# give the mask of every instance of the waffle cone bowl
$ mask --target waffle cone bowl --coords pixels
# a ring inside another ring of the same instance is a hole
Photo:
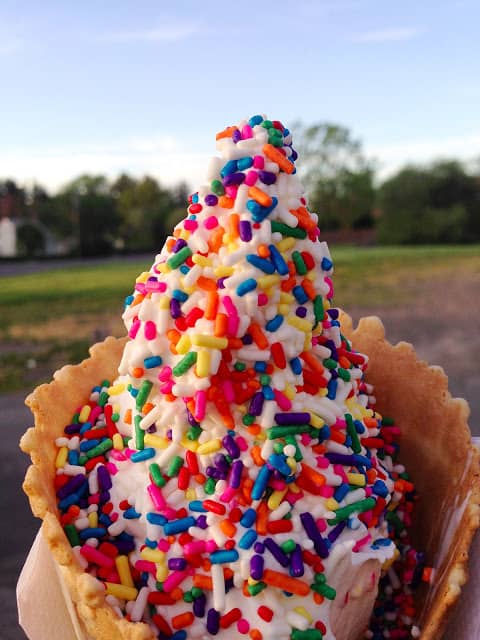
[[[471,444],[467,421],[469,410],[465,400],[452,398],[448,391],[447,379],[441,368],[433,367],[418,359],[412,346],[403,342],[393,346],[385,340],[384,329],[379,319],[374,317],[363,318],[355,330],[348,315],[342,314],[342,328],[355,349],[369,355],[367,381],[375,386],[378,410],[384,415],[393,416],[401,431],[401,461],[411,474],[419,495],[413,534],[415,544],[426,553],[427,564],[434,567],[433,580],[416,592],[422,640],[439,639],[468,575],[467,566],[469,547],[479,523],[480,488],[478,451]],[[35,417],[35,427],[28,429],[21,441],[21,449],[31,456],[32,464],[27,472],[24,484],[34,515],[43,519],[42,530],[86,634],[96,640],[144,640],[156,637],[147,625],[120,619],[107,603],[101,583],[80,568],[59,521],[54,486],[56,448],[55,439],[61,436],[76,407],[88,397],[92,386],[102,379],[115,379],[126,340],[110,338],[90,348],[91,357],[78,365],[65,367],[55,373],[53,382],[37,388],[26,400]]]

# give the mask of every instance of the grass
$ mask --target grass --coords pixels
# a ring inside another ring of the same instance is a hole
[[[125,332],[121,318],[124,297],[131,293],[135,277],[150,266],[144,262],[124,262],[120,260],[103,265],[69,268],[19,276],[1,278],[0,286],[0,390],[5,391],[30,387],[50,378],[53,371],[64,363],[78,361],[87,355],[88,346],[108,334],[120,336]],[[381,307],[407,304],[419,289],[426,287],[432,279],[448,279],[452,273],[480,275],[480,245],[464,246],[375,247],[369,248],[339,247],[332,251],[335,268],[336,301],[344,308],[360,307]]]

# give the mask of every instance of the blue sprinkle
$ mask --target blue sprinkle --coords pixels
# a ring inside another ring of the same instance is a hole
[[[125,298],[125,305],[126,307],[130,305],[133,301],[134,300],[134,296],[132,295],[130,295]]]
[[[132,462],[136,463],[147,460],[153,458],[156,454],[156,450],[152,447],[147,447],[142,450],[136,452],[132,454],[130,458]]]
[[[272,204],[268,207],[264,207],[260,205],[254,200],[247,200],[247,208],[252,214],[253,221],[258,223],[263,221],[273,210],[278,204],[278,200],[276,197],[272,197]]]
[[[337,387],[337,379],[331,379],[328,384],[327,387],[328,391],[327,396],[327,398],[332,400],[335,399],[336,395]]]
[[[141,513],[137,512],[134,507],[129,508],[123,512],[123,517],[128,520],[133,519],[137,519],[141,517]]]
[[[144,366],[147,370],[148,369],[154,368],[160,366],[162,363],[162,358],[159,356],[152,356],[144,359]]]
[[[252,500],[257,500],[261,498],[264,493],[268,483],[271,473],[270,469],[265,464],[259,471],[252,488],[251,494]]]
[[[334,497],[337,502],[341,502],[349,492],[349,486],[346,482],[338,486],[334,493]]]
[[[79,531],[79,536],[81,540],[86,540],[89,538],[100,538],[107,534],[106,528],[100,527],[91,528],[87,528]]]
[[[98,522],[107,528],[112,524],[112,522],[110,518],[107,514],[102,513],[98,518]]]
[[[269,248],[271,259],[276,269],[280,275],[287,275],[289,272],[288,266],[283,258],[280,253],[274,245],[269,245]]]
[[[330,437],[330,433],[331,435],[330,429],[328,425],[324,425],[319,431],[318,438],[319,436],[319,441],[321,441],[328,440]]]
[[[254,200],[250,199],[249,201],[248,199],[246,206],[248,210],[253,214],[251,215],[260,215],[261,211],[262,208],[260,204]]]
[[[253,158],[248,156],[247,157],[241,158],[237,160],[237,167],[238,171],[244,171],[249,168],[253,165]]]
[[[172,293],[173,297],[180,302],[184,302],[189,298],[188,294],[183,291],[179,289],[175,289]]]
[[[256,372],[263,373],[265,372],[267,367],[267,363],[262,361],[258,361],[256,362],[255,363],[254,368]]]
[[[284,320],[284,319],[283,315],[279,314],[277,314],[277,315],[266,323],[265,327],[269,332],[273,332],[277,330],[282,324]]]
[[[185,275],[189,272],[190,268],[186,265],[184,263],[179,269],[182,274]]]
[[[307,302],[309,299],[304,289],[301,285],[298,285],[293,288],[292,292],[295,298],[299,304],[303,304]]]
[[[262,392],[265,399],[266,400],[274,400],[275,396],[273,390],[270,386],[266,385],[262,387]]]
[[[198,191],[192,195],[192,203],[198,203],[199,199]]]
[[[200,500],[196,500],[189,502],[188,506],[191,511],[204,513],[208,511],[203,506],[203,502]]]
[[[139,390],[133,387],[130,390],[130,395],[135,399],[138,394]]]
[[[79,502],[80,496],[75,492],[73,493],[62,500],[58,502],[58,506],[59,510],[64,511],[68,510],[69,507]]]
[[[167,519],[165,516],[151,512],[149,512],[146,517],[148,522],[155,525],[163,526],[167,523]]]
[[[221,564],[231,562],[235,562],[239,557],[238,551],[233,549],[231,550],[222,550],[216,551],[210,554],[209,558],[212,564]]]
[[[240,548],[245,550],[250,548],[255,542],[257,538],[257,534],[255,530],[249,528],[244,534],[238,543]]]
[[[89,422],[85,422],[81,427],[79,433],[82,434],[91,429],[92,428],[92,424]]]
[[[385,498],[388,494],[389,493],[387,485],[382,481],[380,480],[376,480],[373,485],[372,489],[375,494],[380,496],[381,497]]]
[[[333,262],[329,259],[325,257],[323,257],[321,262],[321,266],[322,270],[327,271],[329,271],[333,266]]]
[[[268,459],[268,463],[275,469],[285,476],[289,476],[293,473],[289,466],[286,462],[286,456],[279,454],[271,454]]]
[[[252,128],[253,127],[262,123],[263,121],[263,117],[260,115],[253,115],[249,120],[249,124]]]
[[[301,361],[298,357],[294,357],[296,358],[291,359],[289,363],[293,373],[297,375],[301,374],[302,372],[302,366]]]
[[[177,533],[181,533],[188,530],[191,527],[195,525],[196,521],[194,517],[188,516],[180,519],[168,522],[164,525],[164,529],[165,535],[176,535]]]
[[[68,463],[72,465],[78,465],[79,459],[79,455],[78,451],[74,450],[70,450],[68,453]]]
[[[150,548],[155,549],[157,548],[157,541],[148,539],[149,538],[145,538],[145,545]]]
[[[255,254],[249,254],[246,258],[247,261],[254,266],[259,269],[263,272],[269,274],[273,274],[275,270],[274,265],[268,260],[260,257]]]
[[[100,439],[92,439],[90,440],[86,440],[81,443],[79,447],[80,451],[84,452],[88,451],[93,448],[99,444],[100,444]]]
[[[256,511],[252,508],[248,508],[243,514],[240,520],[240,524],[246,528],[249,528],[255,523],[256,519]]]
[[[224,178],[227,176],[236,172],[238,167],[237,162],[236,160],[229,160],[223,167],[220,172],[221,177]]]
[[[236,291],[237,295],[242,296],[249,292],[254,290],[257,286],[257,284],[256,280],[252,278],[249,278],[244,281],[238,285]]]

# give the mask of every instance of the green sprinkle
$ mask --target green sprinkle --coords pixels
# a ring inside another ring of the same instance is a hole
[[[286,443],[295,445],[296,451],[296,452],[294,456],[295,461],[298,462],[302,460],[303,458],[303,454],[302,456],[301,450],[295,437],[290,435],[285,438]],[[312,427],[311,432],[312,437],[314,437],[315,432]]]
[[[167,470],[166,475],[170,477],[174,477],[177,476],[180,470],[183,465],[184,459],[180,456],[175,456],[171,461],[169,465]]]
[[[281,438],[290,435],[305,433],[309,433],[311,429],[310,425],[295,425],[275,426],[267,429],[267,437],[271,440],[277,438]]]
[[[402,532],[404,528],[404,524],[403,523],[395,512],[391,511],[389,511],[388,513],[387,511],[386,519],[389,524],[393,526],[397,535],[398,535]]]
[[[187,439],[192,441],[196,441],[199,437],[202,432],[203,431],[201,427],[197,425],[194,425],[188,430],[187,435]]]
[[[216,485],[216,481],[214,478],[210,477],[205,481],[204,488],[205,493],[209,495],[213,495],[215,492]]]
[[[287,237],[292,237],[300,239],[304,239],[307,237],[307,233],[305,229],[298,227],[292,227],[283,223],[277,221],[271,220],[271,228],[272,232],[278,232]]]
[[[334,600],[336,596],[336,590],[328,585],[324,583],[317,583],[317,582],[310,586],[310,589],[322,595],[326,598],[330,600]]]
[[[135,415],[134,419],[135,433],[135,445],[138,450],[144,450],[144,443],[145,431],[140,427],[140,423],[142,419],[142,415]]]
[[[270,384],[271,380],[271,376],[267,374],[262,374],[260,377],[260,384],[263,386],[267,386]]]
[[[381,422],[382,426],[393,426],[395,425],[395,421],[393,420],[394,419],[389,417],[383,416]]]
[[[72,524],[68,524],[64,526],[64,530],[67,537],[72,547],[78,546],[82,544],[77,530],[75,526]]]
[[[338,364],[337,361],[332,358],[327,358],[323,360],[322,363],[324,367],[330,370],[332,370],[336,368]]]
[[[78,424],[79,422],[79,412],[76,412],[72,418],[71,423],[74,424]]]
[[[120,417],[119,413],[113,413],[111,417],[111,418],[113,422],[117,422],[120,418]]]
[[[113,441],[109,438],[107,438],[99,444],[85,453],[88,460],[98,456],[102,455],[108,451],[113,448]]]
[[[218,195],[216,196],[221,196],[225,194],[225,190],[223,185],[221,181],[219,180],[213,180],[210,186],[214,194]]]
[[[98,402],[99,406],[104,407],[108,401],[109,397],[109,396],[108,392],[104,391],[102,391],[99,396]]]
[[[146,402],[151,390],[153,386],[152,382],[148,380],[144,380],[141,385],[136,398],[136,410],[141,411],[143,407]]]
[[[347,432],[350,437],[352,441],[352,450],[357,454],[361,452],[361,446],[359,438],[355,426],[352,416],[349,414],[345,414],[345,417],[347,425]]]
[[[316,629],[306,629],[308,630],[293,629],[291,635],[291,640],[323,640],[323,635],[320,630]]]
[[[251,596],[255,596],[257,595],[267,587],[266,583],[260,581],[255,584],[249,585],[248,584],[247,589]]]
[[[314,300],[313,305],[315,320],[315,328],[319,322],[322,322],[324,317],[324,311],[323,300],[321,296],[317,295]]]
[[[183,601],[188,603],[192,603],[194,599],[192,592],[193,591],[186,591],[183,596]]]
[[[88,460],[87,456],[84,454],[83,454],[79,456],[78,464],[82,466],[86,465],[85,464]]]
[[[365,512],[373,508],[376,503],[375,499],[370,497],[356,502],[340,508],[335,511],[335,518],[327,520],[330,525],[338,524],[340,522],[348,518],[354,513],[360,513]]]
[[[203,594],[203,590],[201,588],[197,587],[193,587],[191,591],[193,598],[196,599],[202,595]]]
[[[238,361],[234,364],[234,369],[237,371],[241,372],[245,370],[246,368],[246,364],[242,362]]]
[[[339,367],[337,371],[339,377],[343,380],[348,382],[351,378],[351,376],[348,370]]]
[[[296,547],[296,543],[293,539],[289,539],[285,541],[280,545],[282,550],[286,553],[290,553],[293,552]]]
[[[161,488],[167,483],[161,472],[159,465],[156,463],[151,463],[149,466],[149,472],[153,482],[155,485]]]
[[[243,415],[242,421],[245,426],[249,426],[253,424],[255,420],[255,416],[252,415],[247,413],[244,417]]]
[[[273,127],[273,122],[269,120],[264,120],[261,126],[267,129],[271,129],[275,127]]]
[[[298,251],[294,251],[293,253],[292,251],[292,258],[295,265],[296,270],[299,275],[304,275],[306,274],[308,270],[303,258],[299,252]]]
[[[172,370],[173,375],[177,377],[182,375],[188,371],[197,361],[197,352],[192,351],[183,356],[182,360],[175,365]]]
[[[192,254],[192,250],[187,246],[185,246],[176,253],[171,256],[167,261],[167,265],[172,269],[175,269],[182,265]]]

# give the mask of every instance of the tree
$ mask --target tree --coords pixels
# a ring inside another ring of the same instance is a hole
[[[349,229],[373,226],[372,212],[375,198],[374,175],[374,163],[364,156],[360,141],[353,138],[349,129],[340,125],[329,123],[319,123],[306,127],[296,124],[297,135],[294,143],[302,158],[302,174],[309,192],[310,207],[319,214],[320,227],[326,229]]]

